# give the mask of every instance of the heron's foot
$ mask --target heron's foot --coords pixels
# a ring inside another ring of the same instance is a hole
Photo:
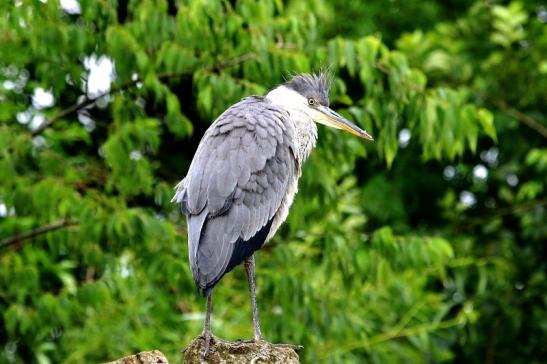
[[[213,343],[216,339],[216,337],[209,331],[204,331],[201,335],[201,336],[204,340],[204,347],[203,351],[201,355],[202,360],[205,360],[209,352],[212,341]]]
[[[253,339],[254,342],[256,343],[264,341],[263,337],[261,333],[255,333]]]

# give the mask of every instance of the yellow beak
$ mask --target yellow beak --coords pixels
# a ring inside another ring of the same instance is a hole
[[[319,111],[318,115],[318,119],[316,121],[325,125],[336,128],[345,130],[361,138],[373,141],[373,137],[371,136],[364,130],[355,125],[333,110],[328,107],[320,105],[315,108]]]

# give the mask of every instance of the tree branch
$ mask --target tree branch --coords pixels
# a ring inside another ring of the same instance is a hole
[[[39,227],[24,233],[14,235],[10,237],[0,240],[0,248],[5,248],[20,242],[31,239],[37,236],[66,227],[76,225],[79,223],[73,220],[63,219],[62,220],[46,225]]]
[[[505,112],[513,117],[518,121],[529,127],[537,132],[545,138],[547,138],[547,127],[546,127],[528,115],[524,113],[509,106],[505,101],[493,100],[493,103],[501,110]]]
[[[137,78],[137,79],[125,82],[119,85],[114,87],[98,96],[91,98],[85,95],[83,100],[72,105],[56,114],[42,123],[40,126],[32,131],[32,135],[37,135],[57,121],[92,104],[99,99],[108,95],[126,90],[136,86],[137,83],[143,81]],[[234,58],[221,61],[211,66],[206,68],[206,70],[218,72],[223,69],[242,63],[255,57],[254,53],[250,52]],[[185,72],[166,72],[158,74],[157,77],[159,80],[189,75],[193,72],[183,71]]]
[[[370,347],[378,344],[383,342],[399,338],[417,335],[419,334],[432,332],[449,328],[462,325],[466,323],[465,317],[459,317],[458,317],[444,321],[428,323],[406,328],[401,329],[397,329],[397,328],[375,336],[371,338],[365,343],[365,347]]]
[[[460,222],[458,226],[459,227],[471,228],[480,225],[497,217],[502,217],[508,215],[525,212],[547,204],[547,198],[542,198],[544,199],[534,200],[518,204],[503,208],[495,209],[488,213],[488,215],[474,217]]]
[[[378,334],[372,337],[346,343],[346,345],[334,348],[327,346],[322,347],[318,352],[319,356],[324,358],[333,351],[340,351],[344,353],[348,353],[361,348],[369,349],[374,346],[388,341],[400,338],[419,335],[425,333],[429,333],[451,328],[451,327],[464,325],[467,321],[465,317],[460,313],[454,318],[443,321],[437,321],[426,323],[404,328],[400,328],[396,327],[383,333]]]

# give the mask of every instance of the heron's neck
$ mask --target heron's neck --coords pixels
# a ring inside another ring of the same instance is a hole
[[[297,157],[300,163],[303,163],[309,156],[316,144],[317,136],[317,128],[314,122],[305,114],[301,114],[302,117],[300,119],[298,113],[296,113],[290,117],[294,122],[296,134]]]
[[[307,99],[295,91],[282,85],[269,92],[265,97],[272,103],[288,112],[290,116],[290,121],[293,125],[295,129],[295,137],[296,157],[300,164],[309,156],[316,143],[317,137],[317,129],[315,123],[306,112],[307,110]]]

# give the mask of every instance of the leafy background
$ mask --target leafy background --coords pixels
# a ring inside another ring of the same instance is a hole
[[[259,300],[263,329],[268,340],[304,344],[303,363],[539,363],[547,358],[546,208],[547,7],[540,1],[318,1],[230,1],[20,0],[0,2],[0,363],[75,363],[111,360],[138,351],[160,348],[172,362],[181,362],[181,349],[202,330],[204,300],[197,294],[188,266],[184,218],[170,201],[175,183],[184,175],[203,132],[221,111],[247,94],[262,94],[292,74],[332,66],[336,76],[331,99],[334,108],[373,134],[377,142],[368,144],[346,134],[320,127],[319,143],[306,166],[289,220],[257,257]],[[252,329],[246,283],[242,269],[235,269],[215,290],[213,332],[226,339],[250,338]],[[108,74],[99,82],[94,74],[96,65],[106,66]]]

